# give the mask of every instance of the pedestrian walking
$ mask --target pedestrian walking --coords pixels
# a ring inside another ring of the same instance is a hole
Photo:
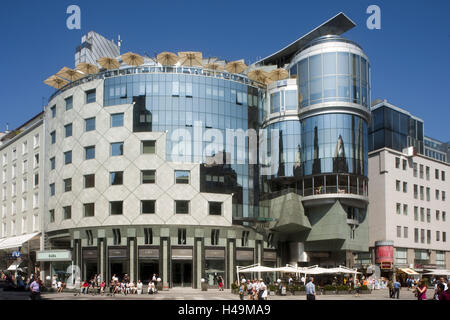
[[[419,282],[416,288],[416,296],[418,299],[419,300],[427,300],[426,291],[427,291],[427,287],[424,282],[423,280],[419,280]]]
[[[393,283],[392,279],[389,279],[387,286],[389,290],[389,298],[393,298],[394,296],[394,290]]]
[[[223,280],[222,276],[219,276],[218,284],[219,290],[219,291],[223,291]]]
[[[394,285],[394,291],[393,298],[395,298],[395,296],[398,300],[399,298],[399,297],[401,285],[398,279],[394,282],[393,287]]]
[[[242,282],[239,290],[240,300],[244,300],[245,286],[245,284],[244,279]]]
[[[253,285],[251,280],[249,280],[247,286],[247,291],[249,300],[253,300]]]
[[[103,296],[105,290],[106,284],[105,280],[104,282],[103,280],[100,284],[100,294]]]
[[[305,288],[306,296],[307,296],[307,300],[315,300],[316,298],[316,294],[315,287],[314,282],[313,284],[314,278],[312,277],[310,277],[309,281]]]
[[[41,279],[37,278],[31,283],[30,287],[31,295],[31,299],[34,300],[40,300],[41,288],[40,280]]]
[[[355,292],[355,297],[359,297],[360,295],[360,290],[361,284],[359,280],[357,279],[355,279],[355,290],[356,294]]]

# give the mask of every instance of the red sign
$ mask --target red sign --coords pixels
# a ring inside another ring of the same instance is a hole
[[[388,262],[392,263],[394,262],[393,251],[393,246],[377,246],[376,249],[376,263]]]
[[[392,269],[392,262],[388,262],[384,261],[385,262],[381,262],[380,267],[380,269]]]

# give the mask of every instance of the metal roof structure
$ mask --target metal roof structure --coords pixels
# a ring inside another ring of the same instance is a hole
[[[273,54],[255,63],[257,65],[268,65],[275,64],[281,67],[286,63],[300,50],[311,41],[317,38],[328,35],[340,35],[348,31],[357,25],[343,13],[341,12],[295,41],[284,48]]]

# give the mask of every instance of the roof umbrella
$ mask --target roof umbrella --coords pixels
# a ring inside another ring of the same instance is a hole
[[[287,79],[289,75],[287,70],[286,70],[282,68],[277,68],[279,69],[272,70],[269,74],[269,78],[274,81],[283,80],[283,79]]]
[[[100,66],[108,70],[117,69],[120,67],[120,64],[116,59],[108,57],[99,58],[97,62],[101,65]]]
[[[180,58],[174,53],[170,52],[163,52],[157,55],[157,61],[162,65],[174,65],[178,62]]]
[[[129,53],[126,53],[121,56],[123,61],[127,64],[131,66],[139,66],[143,64],[144,64],[144,58],[141,56],[137,54],[132,52],[127,52]]]
[[[57,76],[66,79],[70,81],[74,81],[82,78],[84,76],[79,71],[71,69],[67,67],[63,67],[56,75]]]
[[[200,52],[191,52],[187,51],[189,52],[178,52],[178,56],[180,57],[180,61],[181,65],[186,66],[202,66],[203,64],[202,59],[202,53]]]
[[[237,60],[239,61],[234,61],[230,62],[225,66],[225,70],[229,72],[230,73],[242,73],[247,67],[243,60]]]
[[[79,63],[76,67],[76,69],[86,74],[95,74],[99,72],[99,69],[94,65],[89,63],[83,62],[81,63]]]
[[[214,71],[218,71],[219,72],[224,70],[224,68],[221,64],[215,63],[210,63],[204,66],[206,67],[204,68],[209,69]]]
[[[67,80],[60,78],[55,75],[53,75],[44,81],[44,83],[57,89],[59,89],[65,86],[68,82]]]
[[[265,82],[269,74],[265,71],[261,69],[257,69],[253,70],[248,73],[248,77],[252,80],[257,81],[262,83],[266,83]]]

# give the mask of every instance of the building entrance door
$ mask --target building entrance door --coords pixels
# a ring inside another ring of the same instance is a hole
[[[116,262],[116,261],[110,263],[110,275],[111,277],[115,274],[117,278],[121,281],[126,273],[128,273],[127,263],[125,262]]]
[[[158,278],[159,274],[159,262],[157,261],[151,262],[153,261],[148,261],[146,262],[140,262],[139,267],[139,278],[144,284],[148,284],[151,279],[152,279],[154,273]]]
[[[192,287],[192,261],[173,261],[172,264],[172,283],[173,287]]]
[[[98,274],[97,266],[97,262],[90,262],[88,261],[84,263],[85,268],[84,273],[85,279],[82,280],[91,280],[94,275]]]

